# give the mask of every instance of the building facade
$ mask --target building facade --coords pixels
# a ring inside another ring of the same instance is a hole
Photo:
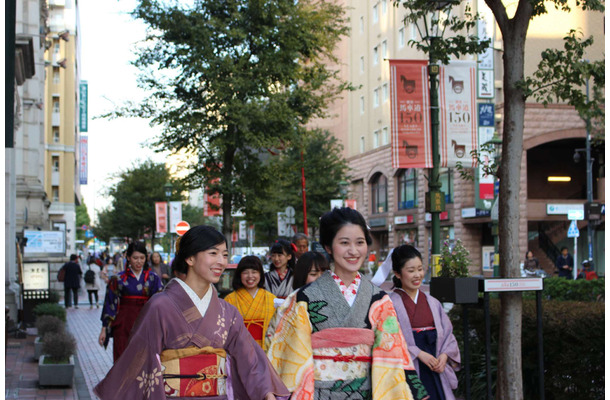
[[[383,260],[391,248],[406,243],[414,244],[430,262],[430,217],[425,211],[425,194],[428,190],[427,179],[428,171],[424,169],[397,169],[392,167],[391,157],[390,78],[389,59],[428,59],[426,55],[409,46],[409,40],[419,40],[416,27],[404,23],[405,9],[387,0],[373,2],[345,1],[345,6],[349,17],[351,33],[342,43],[337,51],[345,78],[358,88],[336,101],[330,111],[333,118],[316,124],[332,132],[344,143],[344,155],[349,160],[351,180],[348,197],[356,200],[357,208],[367,219],[374,238],[373,252],[378,260]],[[585,123],[571,107],[559,103],[547,106],[528,102],[525,120],[521,181],[521,206],[515,212],[520,214],[519,252],[523,257],[528,249],[532,250],[545,270],[552,272],[555,255],[564,244],[573,252],[573,240],[566,237],[569,224],[566,213],[556,214],[551,211],[586,203],[586,167],[584,162],[574,163],[574,151],[585,147]],[[441,243],[460,239],[471,253],[473,274],[492,275],[492,269],[483,270],[483,265],[489,265],[489,250],[493,251],[494,240],[490,215],[491,201],[482,210],[475,200],[475,182],[462,178],[458,170],[441,169],[442,190],[445,194],[446,212],[441,214]],[[549,47],[563,48],[562,39],[570,28],[581,29],[586,37],[593,34],[597,41],[587,56],[592,60],[602,59],[604,45],[603,14],[551,11],[547,16],[535,18],[529,30],[526,51],[526,75],[530,75],[537,67],[541,51]],[[500,34],[496,29],[494,47],[495,98],[477,101],[495,103],[495,128],[501,136],[503,106],[501,42]],[[603,150],[594,154],[593,177],[593,200],[604,203]],[[603,240],[605,227],[603,222],[595,225],[594,260],[598,274],[604,274]],[[578,260],[587,254],[586,221],[579,221]],[[566,183],[548,182],[548,175],[568,175],[572,179]],[[473,56],[463,56],[463,60],[475,60]]]

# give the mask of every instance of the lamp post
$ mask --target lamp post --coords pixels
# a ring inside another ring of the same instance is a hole
[[[494,199],[491,213],[492,227],[492,234],[494,238],[494,250],[493,273],[494,278],[499,276],[499,243],[498,220],[498,199],[497,192],[494,187]],[[483,148],[487,148],[494,153],[494,165],[499,166],[502,146],[502,140],[495,130],[493,137],[488,142],[484,143]],[[490,171],[497,177],[497,167]],[[495,187],[495,178],[494,179],[494,185]]]
[[[173,187],[173,185],[169,182],[164,185],[165,195],[167,199],[168,210],[167,217],[168,222],[167,225],[167,229],[169,236],[169,244],[168,257],[172,257],[170,256],[173,246],[173,240],[171,229],[170,218],[171,210],[170,201],[172,193]]]

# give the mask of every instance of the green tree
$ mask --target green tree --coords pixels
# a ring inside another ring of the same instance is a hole
[[[87,206],[83,200],[76,208],[76,234],[77,240],[85,240],[85,230],[81,229],[82,226],[85,225],[88,227],[90,226],[90,218],[88,214]]]
[[[231,210],[245,207],[246,198],[244,194],[251,185],[258,185],[258,180],[244,179],[244,170],[250,179],[260,165],[260,150],[292,142],[297,136],[297,127],[307,123],[313,117],[325,117],[327,103],[350,86],[341,80],[338,71],[328,68],[328,61],[336,61],[333,50],[340,39],[348,30],[342,7],[330,2],[296,2],[292,0],[197,0],[187,3],[140,0],[133,14],[149,26],[146,42],[141,47],[135,64],[140,70],[139,85],[152,94],[139,105],[129,104],[113,114],[150,118],[152,123],[163,127],[162,135],[154,145],[173,152],[183,151],[194,156],[187,183],[194,187],[206,187],[222,195],[223,231],[228,236],[232,227]]]
[[[151,235],[154,243],[156,225],[155,210],[155,202],[166,201],[164,185],[168,182],[172,183],[173,187],[172,201],[182,200],[183,186],[180,181],[171,178],[167,169],[164,164],[147,160],[138,165],[134,165],[118,174],[118,182],[109,189],[109,194],[112,198],[110,207],[98,213],[98,223],[94,230],[95,235],[107,241],[113,236],[125,237],[140,239],[147,235]]]

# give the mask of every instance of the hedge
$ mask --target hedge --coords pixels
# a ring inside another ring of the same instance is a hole
[[[604,301],[605,295],[605,282],[604,278],[588,281],[583,279],[573,280],[560,277],[550,277],[543,280],[544,287],[543,292],[543,298],[551,300],[564,301]],[[535,292],[524,292],[524,298],[535,299]]]
[[[604,333],[605,303],[554,301],[543,302],[543,336],[545,379],[545,400],[589,400],[604,399],[605,371],[604,367],[605,341]],[[536,307],[535,301],[525,299],[523,303],[522,334],[522,362],[524,399],[538,399],[538,365]],[[486,397],[485,342],[484,316],[482,307],[470,307],[469,312],[470,352],[470,378],[472,399],[482,399]],[[490,298],[492,391],[495,395],[495,390],[499,329],[499,320],[500,300]],[[461,306],[456,306],[448,313],[454,325],[454,332],[462,351],[462,363],[464,362],[463,345],[462,311]],[[463,369],[457,373],[460,381],[456,394],[464,397],[465,379]]]
[[[56,303],[42,303],[35,306],[33,310],[34,315],[38,317],[44,315],[49,315],[54,316],[65,322],[66,322],[66,311],[64,307]]]

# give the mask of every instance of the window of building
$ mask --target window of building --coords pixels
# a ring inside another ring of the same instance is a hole
[[[363,136],[361,136],[360,141],[360,153],[364,153],[365,151],[365,137]]]
[[[376,65],[378,64],[379,60],[379,47],[377,46],[375,46],[373,50],[373,64]]]
[[[378,4],[375,4],[373,7],[373,24],[374,24],[378,23],[379,19],[379,9]]]
[[[60,54],[60,45],[59,40],[54,40],[53,49],[53,51],[54,55],[59,56]]]
[[[360,59],[360,73],[364,73],[365,65],[365,63],[364,56],[361,56]]]
[[[387,59],[388,57],[389,59],[388,50],[387,39],[382,42],[382,57]]]
[[[382,145],[385,145],[389,143],[389,132],[388,127],[383,127],[382,132]]]
[[[59,172],[59,157],[57,156],[53,156],[52,159],[52,171],[55,172]]]
[[[59,201],[59,187],[57,186],[52,186],[52,201],[57,202]]]
[[[387,83],[384,83],[382,86],[382,101],[385,102],[389,100],[389,87]]]
[[[418,35],[417,34],[417,28],[416,24],[411,24],[410,29],[410,39],[412,40],[416,40]]]
[[[364,18],[362,15],[360,18],[360,34],[363,34],[364,32]]]
[[[400,210],[413,208],[417,207],[417,174],[415,168],[409,168],[401,171],[398,176],[398,209]]]
[[[405,28],[403,27],[399,29],[399,32],[398,37],[399,47],[402,48],[405,46]]]
[[[373,105],[374,107],[378,107],[379,105],[379,88],[375,88],[377,89],[374,89],[373,98]]]
[[[380,143],[379,141],[380,139],[380,134],[379,130],[377,130],[373,132],[373,148],[375,148],[379,147]]]
[[[364,96],[361,96],[360,99],[360,113],[363,114],[364,114],[365,110],[365,103]]]
[[[60,72],[59,67],[53,67],[53,83],[55,84],[59,84],[60,82]]]
[[[375,214],[384,213],[388,211],[387,204],[387,178],[382,174],[377,174],[373,179],[371,184],[372,200],[372,213]]]
[[[60,136],[59,127],[53,127],[53,142],[55,143],[59,143],[60,141]]]
[[[387,0],[382,0],[381,4],[382,6],[382,13],[383,15],[387,14]]]
[[[52,103],[53,109],[52,109],[54,113],[59,113],[60,111],[60,102],[58,97],[54,97],[52,101]]]
[[[452,169],[445,168],[441,168],[439,176],[439,179],[441,183],[441,191],[445,193],[445,202],[448,204],[453,202],[453,184]]]

